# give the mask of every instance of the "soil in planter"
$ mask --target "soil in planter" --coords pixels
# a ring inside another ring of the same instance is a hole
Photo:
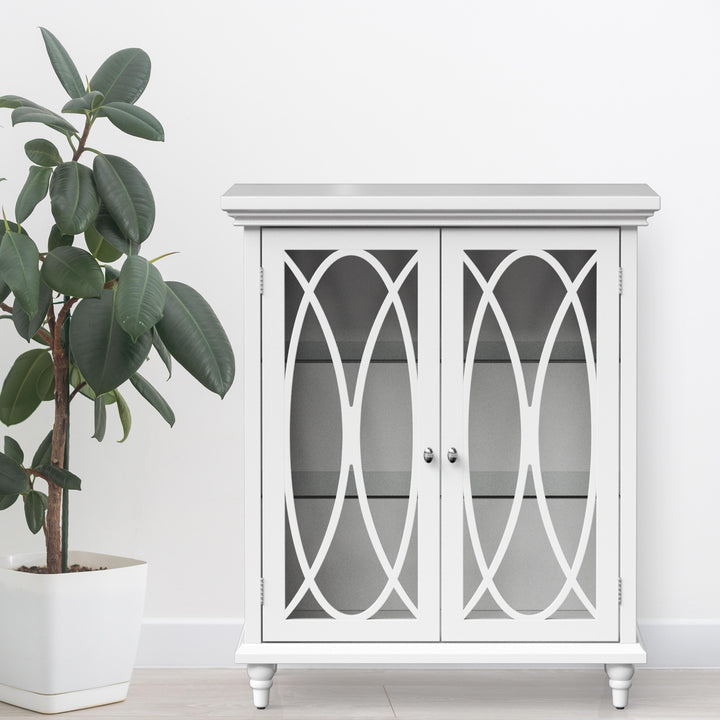
[[[37,574],[48,574],[47,566],[26,566],[24,565],[16,569],[18,570],[16,571]],[[100,570],[106,570],[108,567],[93,568],[86,566],[81,566],[77,564],[74,564],[68,567],[68,572],[90,572]]]

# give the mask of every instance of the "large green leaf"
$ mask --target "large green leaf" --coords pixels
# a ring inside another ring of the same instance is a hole
[[[127,134],[154,141],[164,141],[164,130],[159,121],[149,112],[132,104],[123,102],[104,103],[103,112],[114,125]]]
[[[41,270],[41,278],[52,289],[65,295],[83,298],[99,298],[102,293],[104,282],[104,276],[101,268],[93,256],[83,249],[70,246],[56,248],[47,254]]]
[[[175,416],[173,411],[165,399],[160,394],[153,385],[137,372],[130,377],[130,381],[143,398],[149,402],[158,412],[172,428],[175,422]]]
[[[106,411],[106,404],[104,396],[95,397],[94,406],[94,433],[91,437],[101,442],[105,436],[107,412]]]
[[[49,351],[45,349],[34,349],[21,354],[15,361],[4,381],[0,394],[0,421],[9,426],[19,423],[28,418],[41,403],[41,398],[38,394],[38,380],[52,365],[52,361]]]
[[[105,96],[107,102],[123,102],[134,103],[141,95],[148,83],[151,69],[151,61],[146,52],[138,48],[126,48],[115,53],[105,60],[90,81],[90,89],[102,92]]]
[[[20,107],[42,108],[41,106],[23,97],[15,95],[5,95],[0,97],[0,108],[7,108],[14,109]]]
[[[72,235],[83,233],[87,228],[97,217],[100,203],[92,171],[87,167],[71,160],[60,165],[54,170],[50,183],[51,209],[57,225],[64,234]]]
[[[51,463],[52,437],[53,431],[51,430],[45,437],[36,451],[32,460],[32,467],[38,467],[38,466]]]
[[[66,103],[61,110],[64,113],[85,114],[95,110],[103,104],[104,97],[103,94],[97,91],[90,91],[80,97],[74,98]]]
[[[97,155],[94,160],[93,168],[97,190],[105,207],[125,237],[132,242],[141,243],[150,235],[155,219],[155,206],[153,196],[148,183],[136,167],[123,158],[112,155]]]
[[[52,171],[51,167],[41,167],[33,165],[29,169],[28,177],[16,200],[15,211],[16,219],[18,223],[23,223],[30,215],[37,205],[47,194],[49,181]]]
[[[13,308],[13,323],[19,335],[29,342],[34,336],[45,320],[52,298],[52,293],[45,283],[40,282],[38,310],[34,315],[29,315],[18,305]]]
[[[23,309],[30,315],[34,315],[38,310],[38,303],[40,286],[39,253],[36,245],[28,236],[10,230],[6,231],[0,242],[0,275],[5,283],[9,286]]]
[[[14,459],[3,453],[0,453],[0,494],[7,495],[17,493],[26,492],[29,487],[28,477],[21,465]]]
[[[168,291],[163,318],[155,326],[163,342],[173,357],[207,388],[223,397],[231,386],[234,378],[235,365],[233,352],[226,334],[216,315],[205,299],[194,289],[182,283],[173,281],[166,283]]]
[[[79,97],[85,93],[85,89],[78,71],[74,63],[65,49],[59,41],[48,29],[40,28],[49,58],[52,66],[56,74],[62,85],[70,97]]]
[[[63,162],[57,147],[50,141],[42,138],[38,138],[27,142],[24,147],[26,155],[31,161],[37,165],[45,167],[53,167]]]
[[[99,232],[94,224],[86,230],[84,235],[86,244],[92,255],[98,260],[103,263],[112,262],[121,257],[123,253],[104,239],[103,235]]]
[[[54,466],[49,463],[33,469],[50,479],[55,484],[64,489],[77,490],[81,490],[81,482],[80,478],[72,473],[68,470]]]
[[[151,333],[146,333],[135,342],[121,329],[115,318],[116,293],[114,289],[106,289],[100,299],[85,299],[80,302],[73,314],[73,320],[70,327],[70,342],[73,352],[74,360],[85,379],[95,393],[99,395],[116,388],[130,377],[140,366],[146,358],[151,344]]]
[[[24,507],[26,520],[28,527],[34,535],[42,529],[45,511],[47,507],[47,495],[38,491],[32,490],[24,496]]]
[[[30,122],[35,122],[43,124],[69,137],[79,133],[76,128],[59,115],[45,108],[39,106],[33,107],[22,106],[14,109],[11,116],[13,126],[18,124]]]
[[[9,457],[21,466],[24,460],[24,454],[19,444],[10,436],[4,436],[4,454]]]
[[[168,372],[168,379],[170,379],[172,375],[172,357],[165,346],[157,332],[157,328],[153,327],[152,332],[152,344],[165,366]]]
[[[103,237],[104,241],[120,252],[129,255],[134,255],[139,253],[140,249],[140,245],[129,241],[123,234],[115,222],[102,204],[98,216],[95,221],[94,226],[98,233]]]
[[[153,327],[163,314],[167,292],[167,288],[160,273],[154,265],[144,258],[136,255],[127,258],[122,268],[119,279],[116,303],[116,318],[123,329],[134,340]]]

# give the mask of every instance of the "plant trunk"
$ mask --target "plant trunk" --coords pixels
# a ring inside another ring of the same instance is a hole
[[[51,452],[51,465],[63,468],[65,463],[65,454],[68,426],[69,405],[68,384],[68,356],[60,350],[54,354],[55,378],[55,417],[53,429]],[[49,481],[48,506],[46,516],[46,549],[48,573],[62,573],[62,546],[61,531],[62,489],[54,483]]]
[[[63,487],[62,494],[61,546],[61,573],[68,573],[69,535],[69,490]],[[64,468],[69,470],[69,458],[70,422],[69,405],[70,401],[69,394],[70,391],[68,379],[68,371],[65,374],[65,382],[63,386],[68,395],[68,406],[64,455]],[[70,358],[69,343],[69,336],[71,315],[69,311],[65,317],[61,330],[61,345],[64,356]],[[64,301],[66,304],[72,299],[65,294]]]

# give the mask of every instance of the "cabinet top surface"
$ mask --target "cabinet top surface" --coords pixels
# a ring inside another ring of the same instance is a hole
[[[391,183],[377,184],[314,184],[261,183],[257,184],[235,184],[225,193],[224,198],[324,198],[343,197],[370,198],[405,197],[441,198],[455,197],[496,199],[501,198],[589,198],[593,197],[610,198],[657,198],[656,193],[646,184],[482,184],[439,183],[429,184],[422,183],[400,184]]]
[[[325,223],[421,225],[502,224],[515,220],[548,224],[558,223],[616,225],[641,225],[660,207],[660,197],[646,184],[298,184],[268,184],[234,184],[222,197],[222,208],[240,224],[249,226],[321,224]]]

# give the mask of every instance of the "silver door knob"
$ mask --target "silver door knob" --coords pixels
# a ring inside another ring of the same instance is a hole
[[[447,457],[450,463],[454,463],[457,461],[458,457],[458,453],[455,447],[450,447],[447,453]]]
[[[434,453],[431,447],[426,447],[423,453],[423,459],[424,459],[426,463],[431,463],[434,458]]]

